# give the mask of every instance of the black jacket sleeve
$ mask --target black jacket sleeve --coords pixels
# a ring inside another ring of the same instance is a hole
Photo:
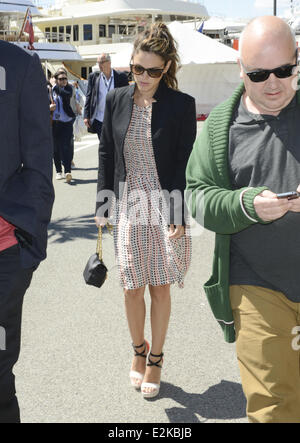
[[[102,214],[99,213],[99,209],[103,206],[104,203],[107,203],[107,199],[103,199],[103,191],[114,191],[114,152],[115,148],[114,143],[112,125],[112,104],[116,90],[113,90],[107,94],[105,112],[101,135],[101,138],[99,148],[99,164],[98,173],[97,192],[96,215],[101,216],[108,216],[108,213]]]
[[[84,110],[84,119],[90,119],[91,115],[90,114],[91,101],[92,95],[93,85],[93,81],[94,75],[92,74],[90,74],[88,78],[88,83],[86,97],[85,105]]]

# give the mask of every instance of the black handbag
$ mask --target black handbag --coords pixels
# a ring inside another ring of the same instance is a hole
[[[101,225],[98,229],[97,252],[91,256],[88,261],[84,270],[83,275],[85,281],[87,285],[91,285],[100,288],[104,283],[107,278],[108,271],[103,261],[102,254],[102,228]]]

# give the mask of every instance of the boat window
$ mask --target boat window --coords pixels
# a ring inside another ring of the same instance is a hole
[[[52,27],[52,42],[56,42],[58,41],[57,36],[57,27]]]
[[[106,25],[100,24],[99,27],[99,37],[106,37]]]
[[[93,40],[92,24],[84,24],[83,27],[83,37],[85,41],[89,41]]]
[[[46,27],[45,30],[45,36],[48,41],[51,42],[51,38],[50,34],[51,30],[50,32],[50,27]]]
[[[73,25],[73,41],[79,41],[79,25]]]
[[[66,28],[66,41],[68,41],[69,42],[71,38],[71,29],[72,29],[71,25],[67,25]]]
[[[59,26],[59,42],[63,42],[64,40],[65,29],[64,26]]]
[[[134,35],[135,33],[135,29],[136,29],[135,25],[131,25],[129,26],[128,27],[128,34],[130,35]]]
[[[109,33],[109,38],[111,38],[113,33],[114,35],[115,33],[115,25],[109,25],[108,29]]]
[[[126,25],[119,25],[119,34],[124,35],[126,35]]]

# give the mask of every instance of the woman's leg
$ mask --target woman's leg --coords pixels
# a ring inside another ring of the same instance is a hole
[[[70,175],[71,171],[71,164],[73,152],[72,153],[72,148],[73,126],[73,122],[71,121],[72,122],[63,123],[64,127],[63,137],[62,144],[62,156],[64,167],[65,173]]]
[[[149,285],[149,289],[151,297],[151,317],[152,341],[151,352],[155,355],[159,355],[162,353],[168,328],[171,310],[170,284],[162,286],[153,286]],[[144,380],[145,383],[152,383],[159,384],[160,382],[161,371],[159,367],[155,366],[151,366],[146,368]],[[151,360],[154,362],[158,362],[161,358],[151,356]],[[145,388],[145,392],[151,392],[152,388]]]
[[[145,287],[143,287],[133,290],[124,290],[125,300],[125,305],[128,324],[133,344],[136,346],[140,346],[144,341],[144,333],[146,310],[145,302],[144,297]],[[132,370],[143,374],[145,371],[146,359],[139,357],[134,357],[131,369]],[[140,354],[143,350],[143,346],[137,350]],[[134,382],[138,382],[138,380],[133,379]]]
[[[62,173],[62,169],[61,150],[61,143],[59,127],[59,123],[57,122],[53,122],[52,135],[53,133],[53,145],[54,149],[53,152],[53,156],[56,172],[57,173]]]

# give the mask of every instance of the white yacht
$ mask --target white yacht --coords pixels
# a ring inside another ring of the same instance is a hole
[[[121,54],[128,54],[128,49],[137,33],[141,31],[148,23],[162,21],[168,24],[174,21],[195,23],[201,20],[206,20],[209,16],[206,8],[201,4],[178,0],[102,0],[96,1],[78,0],[56,0],[56,4],[47,10],[47,17],[35,17],[34,22],[45,35],[52,36],[52,41],[57,41],[57,34],[62,41],[68,41],[75,46],[84,61],[68,61],[67,65],[69,70],[79,75],[82,79],[86,79],[96,63],[97,56],[103,52],[111,53],[114,62],[114,55],[118,54],[119,65],[113,67],[120,69],[128,69],[129,63],[127,59],[122,60]]]
[[[0,0],[0,39],[5,40],[24,48],[28,48],[28,34],[25,33],[20,35],[28,7],[33,18],[42,17],[43,15],[42,9],[39,8],[29,0]],[[37,27],[34,31],[34,50],[39,56],[44,66],[48,64],[50,68],[52,61],[61,65],[66,60],[70,61],[81,60],[81,57],[74,46],[69,42],[62,43],[59,41],[63,39],[56,35],[58,43],[53,42],[53,36],[45,36]]]

